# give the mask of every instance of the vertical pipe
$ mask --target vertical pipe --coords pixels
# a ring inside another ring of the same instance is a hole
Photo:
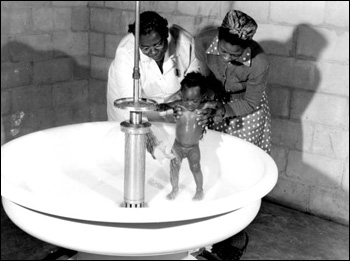
[[[139,68],[139,47],[140,27],[140,18],[139,1],[136,1],[135,12],[135,37],[134,56],[134,67],[133,74],[134,84],[133,93],[134,103],[138,103],[139,101],[139,81],[140,77]]]
[[[138,112],[132,111],[131,110],[129,120],[131,124],[138,125],[136,124],[141,124],[142,122],[142,112]]]
[[[127,208],[139,208],[144,207],[145,168],[146,135],[149,130],[147,124],[140,125],[142,122],[142,112],[130,111],[129,123],[125,122],[121,122],[122,129],[125,133],[124,177],[124,206]],[[133,79],[134,79],[133,98],[134,105],[139,104],[139,96],[140,92],[139,87],[139,81],[140,77],[139,68],[139,47],[140,25],[139,5],[139,1],[136,1],[135,24],[135,39]]]
[[[125,133],[125,154],[124,187],[124,197],[125,207],[130,208],[142,208],[144,205],[144,198],[145,176],[145,141],[146,135],[142,134],[131,134]]]

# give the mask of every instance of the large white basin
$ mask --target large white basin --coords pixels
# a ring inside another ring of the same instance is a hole
[[[183,162],[180,174],[180,195],[173,201],[167,201],[166,196],[171,190],[169,179],[169,161],[159,162],[146,153],[145,208],[135,209],[123,208],[124,168],[124,133],[120,131],[119,122],[98,122],[72,125],[45,130],[27,135],[7,143],[1,147],[1,193],[5,210],[11,219],[21,228],[36,237],[56,245],[80,251],[81,258],[88,259],[84,253],[101,255],[118,256],[137,256],[143,259],[147,256],[168,255],[169,259],[176,254],[220,241],[244,229],[255,217],[259,210],[261,198],[270,192],[277,182],[278,171],[275,163],[270,156],[256,146],[237,138],[209,130],[200,144],[202,172],[204,176],[204,200],[197,202],[191,200],[195,192],[195,184],[186,159]],[[172,140],[176,133],[173,124],[152,123],[154,127],[164,133],[168,140]]]

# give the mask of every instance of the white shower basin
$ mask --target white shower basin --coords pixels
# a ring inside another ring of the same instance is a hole
[[[105,256],[130,256],[144,259],[148,256],[163,255],[180,259],[179,255],[186,255],[188,250],[221,241],[245,228],[255,217],[259,210],[261,198],[270,192],[277,182],[278,171],[275,163],[270,156],[256,146],[237,138],[209,130],[200,143],[205,198],[201,201],[197,202],[191,200],[195,192],[195,183],[185,158],[180,171],[180,189],[178,199],[169,202],[165,197],[171,190],[169,179],[169,160],[159,162],[146,153],[145,208],[135,209],[123,208],[124,168],[124,133],[120,131],[119,122],[97,122],[65,126],[36,132],[22,137],[5,144],[1,149],[1,192],[5,209],[10,218],[21,228],[36,237],[56,245],[80,251],[81,259],[93,258],[93,254]],[[161,137],[171,142],[175,135],[174,124],[152,123],[154,127],[165,135]]]

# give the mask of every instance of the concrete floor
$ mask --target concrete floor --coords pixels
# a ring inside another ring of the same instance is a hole
[[[349,260],[349,227],[342,225],[300,212],[270,203],[263,201],[260,211],[254,221],[248,226],[246,230],[249,236],[250,240],[246,253],[242,256],[241,260]]]
[[[250,239],[246,253],[242,256],[241,260],[349,260],[349,227],[341,225],[313,216],[267,202],[263,201],[261,208],[256,218],[246,229]],[[64,254],[59,247],[52,245],[32,237],[15,226],[7,216],[1,206],[1,260],[61,260],[68,259]],[[57,253],[57,256],[52,256],[53,253]]]

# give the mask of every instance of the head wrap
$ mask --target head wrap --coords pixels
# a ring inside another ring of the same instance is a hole
[[[230,33],[233,34],[237,35],[240,39],[245,40],[251,40],[255,33],[257,29],[257,23],[255,22],[253,18],[242,12],[237,10],[230,10],[226,15],[222,23],[221,27],[224,28],[228,28]]]

